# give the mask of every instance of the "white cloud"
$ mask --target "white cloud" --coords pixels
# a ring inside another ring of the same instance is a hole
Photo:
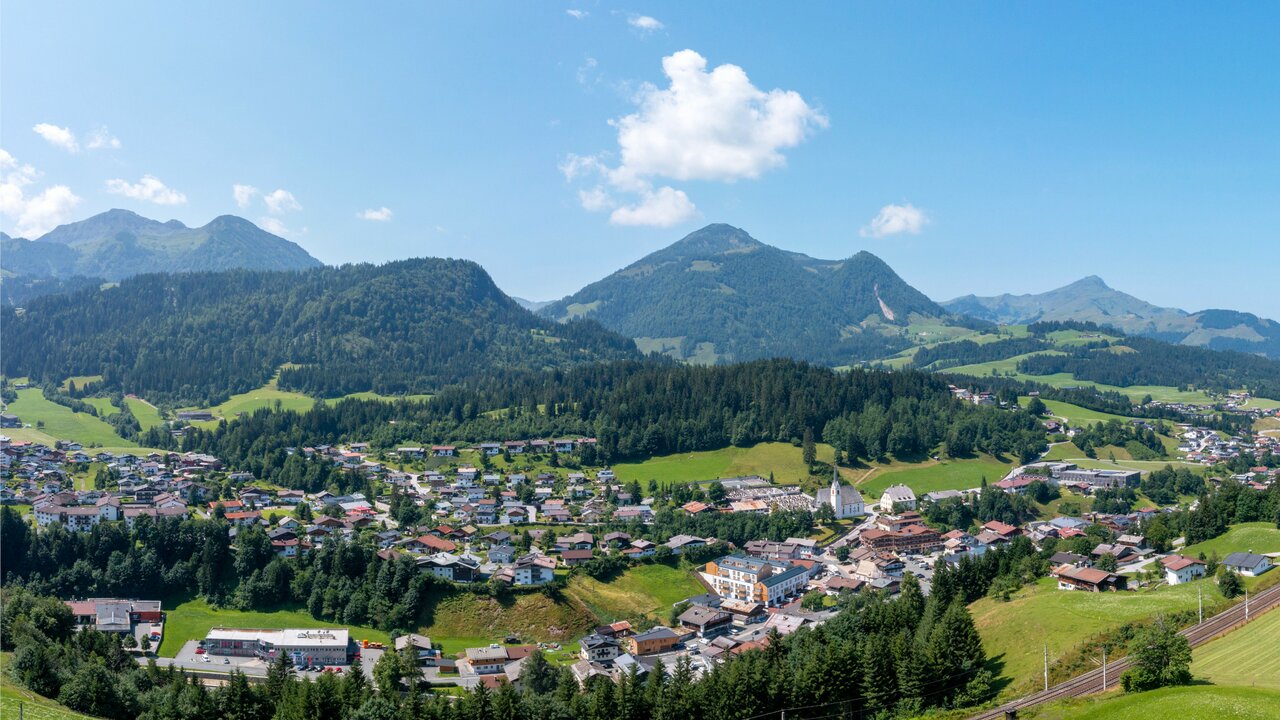
[[[571,17],[577,20],[581,20],[588,16],[589,12],[583,10],[575,9],[566,9],[565,13]]]
[[[278,215],[288,212],[301,210],[302,208],[291,192],[283,189],[278,189],[263,196],[263,200],[267,206],[269,212],[274,215]]]
[[[645,32],[653,32],[664,28],[664,24],[651,16],[641,15],[631,15],[628,20],[629,25]]]
[[[286,227],[282,221],[277,218],[268,216],[265,216],[258,219],[257,224],[263,229],[271,233],[282,237],[290,234],[290,230]]]
[[[595,212],[613,208],[617,205],[609,193],[602,187],[598,186],[589,190],[581,190],[578,194],[581,206],[588,211]]]
[[[619,207],[610,214],[610,222],[616,225],[670,227],[694,218],[697,214],[695,206],[683,191],[668,187],[661,187],[655,191],[645,190],[641,192],[641,201],[635,205]]]
[[[149,202],[161,205],[173,205],[184,204],[188,201],[184,194],[168,187],[156,177],[151,175],[144,175],[138,183],[132,184],[122,179],[111,179],[106,181],[106,188],[109,193],[121,195],[132,199]]]
[[[111,135],[107,127],[103,126],[93,131],[89,134],[87,145],[88,149],[120,149],[122,145],[121,141],[115,136]]]
[[[559,167],[568,181],[599,174],[614,191],[639,195],[638,203],[617,208],[610,219],[617,224],[640,225],[645,217],[659,220],[655,224],[666,226],[694,216],[695,207],[684,192],[668,187],[654,189],[656,179],[727,181],[756,178],[787,163],[783,151],[801,144],[815,129],[828,126],[828,118],[805,101],[796,91],[774,89],[766,92],[754,86],[742,68],[726,63],[708,72],[706,59],[693,50],[683,50],[663,59],[663,69],[670,82],[665,89],[646,83],[634,96],[638,111],[609,122],[617,128],[620,162],[615,168],[605,165],[602,155],[568,155]]]
[[[599,156],[581,156],[571,153],[559,165],[560,170],[567,180],[571,181],[590,174],[607,172],[608,168],[604,165]]]
[[[765,93],[754,86],[743,69],[726,63],[707,73],[707,60],[693,50],[683,50],[663,59],[663,68],[671,83],[665,90],[647,84],[638,95],[639,111],[615,121],[623,164],[617,171],[637,177],[660,175],[681,180],[695,179],[729,181],[759,177],[763,172],[786,164],[781,150],[799,145],[815,127],[826,127],[829,120],[795,92],[775,89]]]
[[[577,82],[581,85],[588,85],[599,78],[595,72],[599,62],[593,57],[588,56],[578,68],[576,72]]]
[[[81,200],[66,185],[57,185],[46,188],[33,197],[27,197],[24,187],[34,183],[40,175],[32,165],[20,163],[6,151],[0,148],[0,214],[14,221],[13,232],[16,236],[34,238],[41,236],[61,224],[68,222],[72,211]]]
[[[393,212],[388,208],[384,206],[378,209],[368,209],[356,214],[358,218],[369,221],[386,222],[392,220]]]
[[[79,152],[79,145],[73,132],[68,128],[61,127],[47,123],[39,123],[33,127],[33,131],[40,135],[43,139],[55,146],[72,153]]]
[[[867,226],[863,227],[858,233],[863,237],[879,238],[902,233],[919,234],[923,228],[930,220],[924,211],[908,203],[903,205],[891,204],[885,205]]]
[[[259,192],[257,188],[253,186],[245,184],[233,184],[233,196],[238,207],[242,210],[248,208]]]

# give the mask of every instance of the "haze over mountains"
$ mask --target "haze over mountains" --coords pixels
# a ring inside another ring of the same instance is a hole
[[[945,310],[900,278],[885,262],[865,251],[844,260],[824,260],[770,246],[727,224],[713,224],[694,232],[669,247],[653,253],[566,298],[541,307],[540,314],[560,320],[585,316],[636,340],[641,350],[662,352],[678,358],[701,362],[736,361],[768,357],[790,357],[837,366],[888,355],[912,344],[906,326],[912,322],[957,322]]]
[[[32,241],[0,233],[0,265],[7,285],[16,280],[18,285],[48,279],[91,278],[114,281],[142,273],[212,271],[239,268],[263,270],[295,270],[322,266],[320,262],[295,243],[268,232],[240,217],[223,215],[198,228],[189,228],[177,220],[161,222],[143,217],[127,210],[113,209],[78,222],[62,225]]]
[[[1011,295],[1007,294],[991,297],[965,296],[941,303],[948,311],[999,324],[1026,324],[1038,321],[1087,321],[1116,328],[1129,334],[1150,337],[1172,343],[1263,354],[1280,359],[1280,323],[1243,312],[1213,309],[1190,313],[1174,308],[1159,307],[1112,288],[1097,276],[1089,276],[1066,286],[1038,294]]]

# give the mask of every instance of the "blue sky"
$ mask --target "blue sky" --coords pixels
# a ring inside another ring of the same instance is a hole
[[[1226,307],[1280,317],[1280,42],[1280,7],[1269,3],[1219,5],[1079,3],[764,4],[760,3],[395,3],[332,5],[305,3],[73,3],[6,1],[0,13],[0,144],[6,155],[0,226],[12,233],[119,207],[199,226],[218,214],[237,213],[275,229],[329,263],[435,255],[477,259],[509,293],[537,299],[560,297],[711,221],[735,224],[767,243],[829,259],[870,249],[935,300],[968,293],[1037,292],[1092,274],[1151,302],[1191,309]]]

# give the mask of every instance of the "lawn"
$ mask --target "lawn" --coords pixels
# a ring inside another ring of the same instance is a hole
[[[637,480],[644,483],[653,478],[663,485],[687,483],[742,476],[757,475],[768,478],[772,472],[778,484],[799,484],[809,478],[808,470],[803,461],[802,448],[786,443],[773,442],[758,444],[749,448],[731,447],[715,450],[654,457],[638,463],[622,463],[613,468],[621,480]],[[818,460],[830,463],[834,458],[834,448],[820,443],[817,447]]]
[[[166,619],[164,637],[157,654],[163,657],[174,657],[185,642],[205,637],[211,628],[218,627],[272,629],[294,628],[349,627],[353,640],[368,639],[386,643],[390,641],[387,633],[375,629],[316,620],[305,611],[297,610],[280,610],[272,612],[254,612],[229,609],[215,609],[202,599],[192,599],[166,610]]]
[[[1260,686],[1280,691],[1280,612],[1273,610],[1245,626],[1193,650],[1192,674],[1198,679],[1208,680],[1216,685],[1237,685]]]
[[[45,698],[21,687],[9,678],[7,666],[13,656],[9,653],[5,653],[3,658],[5,667],[0,672],[0,719],[19,718],[20,707],[23,720],[87,720],[92,717],[75,712],[51,699]]]
[[[904,484],[911,488],[919,498],[930,491],[952,489],[957,490],[980,487],[982,477],[993,483],[1003,478],[1013,466],[1011,462],[1002,462],[989,455],[981,455],[975,458],[951,459],[936,461],[931,460],[920,463],[879,463],[858,481],[858,488],[865,496],[878,497],[889,485]]]
[[[1252,552],[1262,554],[1276,552],[1280,552],[1280,531],[1273,522],[1253,522],[1234,525],[1224,534],[1216,538],[1184,548],[1183,552],[1194,556],[1202,552],[1207,556],[1215,552],[1222,558],[1233,552]]]
[[[139,422],[144,431],[157,426],[161,425],[164,421],[157,408],[146,401],[140,398],[133,396],[125,396],[125,402]]]
[[[1060,401],[1050,400],[1041,400],[1053,416],[1064,418],[1072,425],[1103,423],[1113,419],[1127,424],[1132,418],[1081,407],[1076,405]],[[1019,402],[1024,408],[1031,398],[1025,396],[1019,398]]]
[[[706,591],[688,569],[678,569],[662,564],[634,566],[608,583],[602,583],[583,575],[575,576],[570,582],[566,592],[590,608],[603,623],[624,619],[637,620],[645,617],[665,623],[671,607],[676,603]]]
[[[1067,701],[1021,712],[1018,717],[1039,720],[1151,720],[1169,718],[1181,720],[1275,720],[1280,702],[1280,692],[1256,688],[1192,685],[1132,694],[1109,693],[1103,696]]]
[[[1190,583],[1132,592],[1096,593],[1057,590],[1054,579],[1045,578],[1019,591],[1008,603],[985,597],[969,606],[989,657],[1003,661],[1003,675],[1013,680],[1009,690],[1016,692],[1037,681],[1042,674],[1044,645],[1047,644],[1051,663],[1094,636],[1124,623],[1164,613],[1197,608],[1197,589],[1203,589],[1206,608],[1224,601],[1213,582]]]
[[[24,424],[30,424],[38,435],[24,437],[20,428],[5,433],[16,440],[32,440],[44,442],[56,438],[76,441],[85,445],[104,446],[137,447],[116,434],[112,427],[100,418],[84,413],[77,413],[68,408],[45,399],[40,389],[28,388],[17,392],[17,399],[9,405],[8,412],[18,415]],[[36,428],[38,422],[43,422],[43,427]],[[37,439],[41,434],[45,437]]]

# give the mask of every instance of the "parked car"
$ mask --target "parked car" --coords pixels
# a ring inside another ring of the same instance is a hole
[[[223,664],[228,665],[230,664],[230,662],[229,658],[224,658],[223,663]]]
[[[198,647],[195,651],[196,654],[199,655],[203,654],[207,651],[202,647]]]

